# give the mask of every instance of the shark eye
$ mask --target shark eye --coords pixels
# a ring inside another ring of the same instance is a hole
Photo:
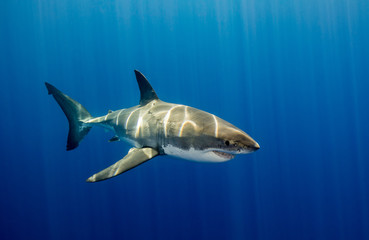
[[[231,145],[230,144],[230,143],[227,139],[225,142],[226,147],[227,146]]]

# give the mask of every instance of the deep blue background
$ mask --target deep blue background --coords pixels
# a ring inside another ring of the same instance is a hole
[[[0,5],[0,152],[0,239],[262,239],[369,239],[369,0],[245,0],[241,1],[219,0],[160,0],[1,0]],[[115,110],[136,105],[140,97],[132,69],[141,70],[151,82],[160,98],[166,101],[190,105],[213,113],[245,130],[260,143],[261,149],[256,153],[240,156],[229,162],[218,164],[195,163],[168,157],[159,157],[133,170],[111,180],[94,184],[85,183],[85,179],[120,159],[130,148],[123,142],[107,143],[112,134],[94,128],[75,151],[65,152],[68,123],[56,103],[47,93],[43,82],[48,81],[80,102],[95,116],[105,115],[109,109]]]

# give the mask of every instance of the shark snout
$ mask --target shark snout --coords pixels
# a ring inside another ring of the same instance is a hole
[[[230,148],[234,150],[235,150],[240,154],[250,153],[260,149],[260,145],[251,137],[246,133],[240,130],[236,129],[237,131],[234,130],[235,134],[226,136],[225,139],[229,138],[230,139],[232,140],[228,141],[225,141],[225,142],[227,146],[227,142],[229,143],[229,150]]]
[[[260,149],[260,145],[254,140],[249,136],[247,134],[246,138],[246,142],[245,140],[244,145],[247,153],[253,152],[259,149]]]
[[[248,147],[252,150],[250,151],[255,151],[259,149],[260,149],[260,147],[258,143],[256,142],[255,142],[250,146]]]

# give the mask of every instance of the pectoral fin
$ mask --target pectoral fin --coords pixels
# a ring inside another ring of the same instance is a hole
[[[109,167],[95,174],[89,178],[88,177],[87,182],[95,182],[105,180],[118,175],[131,169],[151,159],[159,154],[158,151],[152,148],[146,148],[131,148],[127,155],[125,157]]]

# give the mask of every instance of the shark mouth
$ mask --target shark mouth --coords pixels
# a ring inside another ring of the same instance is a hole
[[[218,156],[222,158],[227,159],[229,160],[234,158],[236,156],[234,155],[229,153],[217,151],[213,150],[212,152],[216,154]]]

